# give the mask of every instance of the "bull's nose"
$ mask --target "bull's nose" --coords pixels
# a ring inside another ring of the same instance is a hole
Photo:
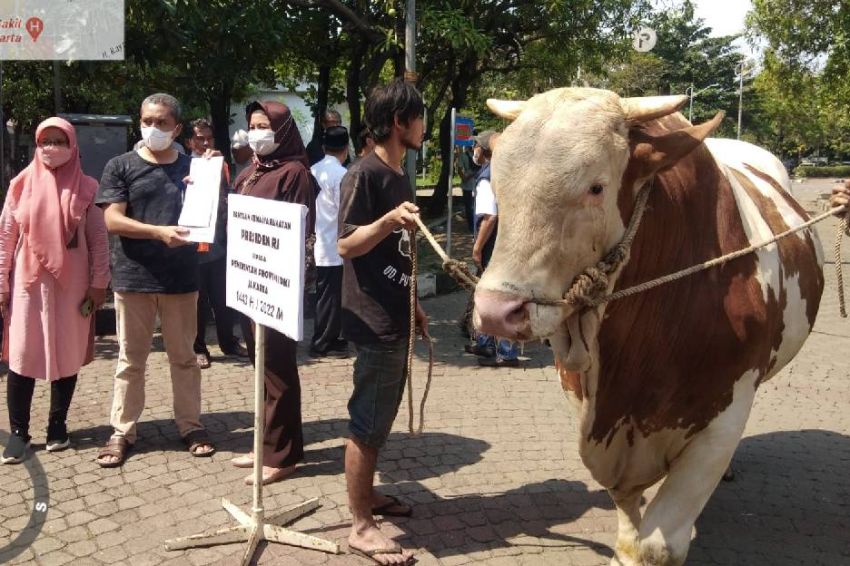
[[[510,339],[523,339],[528,326],[528,313],[525,307],[526,300],[511,294],[483,289],[477,289],[474,298],[475,309],[474,316],[474,323],[477,329],[484,333]]]

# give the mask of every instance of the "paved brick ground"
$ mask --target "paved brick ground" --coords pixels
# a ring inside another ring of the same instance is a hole
[[[407,410],[403,407],[379,466],[378,480],[387,491],[416,503],[416,518],[385,521],[383,528],[417,551],[422,564],[520,564],[601,565],[609,562],[617,524],[611,502],[580,463],[576,449],[575,420],[555,380],[549,352],[542,345],[527,346],[521,370],[484,370],[461,351],[463,341],[454,325],[466,299],[458,293],[427,300],[438,357],[423,437],[406,435]],[[43,450],[48,388],[37,386],[32,426],[37,460],[45,474],[35,473],[39,493],[47,485],[49,497],[36,500],[27,467],[0,467],[0,548],[34,531],[26,527],[32,515],[44,522],[35,542],[10,562],[43,565],[68,564],[236,564],[242,552],[241,544],[171,553],[163,548],[164,539],[233,525],[218,501],[225,496],[247,509],[252,492],[241,481],[247,472],[231,467],[227,460],[251,446],[251,369],[244,364],[218,359],[204,374],[204,420],[220,447],[213,459],[194,459],[183,449],[171,418],[171,395],[165,356],[160,347],[150,356],[146,407],[137,448],[122,470],[101,470],[93,461],[98,448],[106,439],[116,344],[112,339],[98,343],[98,360],[83,370],[70,418],[75,449],[52,455]],[[737,481],[720,485],[699,521],[688,564],[782,565],[850,563],[850,388],[846,350],[850,323],[838,317],[833,265],[827,265],[827,288],[814,334],[794,362],[761,389],[736,459]],[[342,469],[342,451],[351,368],[350,360],[317,362],[301,357],[306,447],[305,463],[294,478],[266,489],[269,511],[319,496],[323,507],[293,525],[297,529],[343,543],[349,518]],[[345,554],[333,556],[276,545],[263,546],[258,564],[366,564],[365,560]],[[814,200],[829,185],[818,182],[795,187],[798,197],[816,211]],[[415,391],[421,394],[425,364],[418,363]],[[825,247],[831,249],[832,221],[822,229]],[[5,403],[0,410],[0,429],[9,426]],[[33,512],[34,504],[46,501],[47,513]]]

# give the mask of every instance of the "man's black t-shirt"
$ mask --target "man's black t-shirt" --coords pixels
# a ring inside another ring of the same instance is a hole
[[[133,151],[111,159],[105,167],[95,202],[100,205],[111,203],[127,203],[126,216],[145,224],[169,226],[176,225],[181,211],[185,186],[183,180],[189,173],[191,158],[180,153],[174,163],[161,165],[149,162]],[[198,291],[198,266],[196,244],[172,248],[157,240],[128,238],[110,234],[112,285],[114,291],[176,294]]]
[[[370,343],[398,340],[409,336],[409,290],[412,267],[410,251],[411,242],[408,230],[398,228],[379,243],[369,252],[357,258],[344,260],[342,303],[342,331],[345,338],[355,343]],[[340,237],[347,236],[358,227],[370,224],[404,202],[413,200],[409,179],[406,174],[400,174],[387,165],[373,152],[352,165],[341,181],[340,226]]]

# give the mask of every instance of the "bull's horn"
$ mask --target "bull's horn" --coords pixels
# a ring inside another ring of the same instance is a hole
[[[502,118],[512,121],[516,119],[525,107],[527,101],[514,101],[494,99],[487,99],[486,103],[488,107],[493,113]]]
[[[638,123],[647,121],[671,114],[684,106],[689,99],[687,95],[673,95],[669,96],[657,96],[625,98],[621,99],[621,106],[626,116],[627,121],[634,123]]]

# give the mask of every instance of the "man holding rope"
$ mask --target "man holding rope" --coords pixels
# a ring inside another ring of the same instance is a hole
[[[416,244],[412,233],[418,208],[412,202],[410,180],[400,165],[407,149],[418,150],[422,145],[424,105],[421,95],[411,84],[396,80],[388,85],[374,89],[366,101],[365,118],[376,144],[374,151],[351,166],[341,183],[338,250],[343,259],[342,336],[355,345],[357,356],[354,365],[354,389],[348,405],[350,437],[345,449],[345,472],[353,525],[348,541],[350,550],[383,565],[404,565],[413,562],[412,552],[403,549],[378,528],[373,515],[411,516],[412,508],[393,497],[379,494],[373,487],[378,452],[385,444],[403,396],[410,331],[410,287],[412,280],[411,246]],[[428,319],[418,302],[415,306],[417,330],[426,336]]]
[[[832,190],[832,195],[830,201],[830,206],[833,208],[840,206],[844,206],[850,204],[850,179],[844,181],[843,185],[839,183],[834,186]],[[847,214],[845,212],[841,214]]]

